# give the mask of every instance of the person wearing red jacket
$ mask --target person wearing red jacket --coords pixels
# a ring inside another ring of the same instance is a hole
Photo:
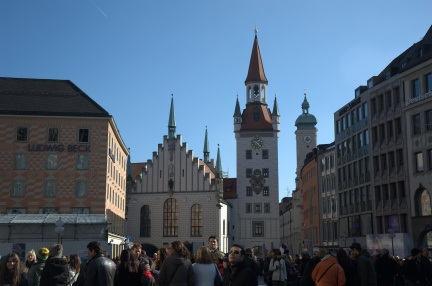
[[[315,283],[315,285],[320,286],[345,286],[346,280],[343,268],[339,265],[334,257],[328,254],[324,256],[314,269],[312,273],[312,278]]]

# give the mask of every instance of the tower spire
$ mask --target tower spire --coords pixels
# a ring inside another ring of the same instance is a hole
[[[172,96],[171,103],[170,112],[169,116],[168,129],[168,139],[176,139],[176,125],[174,108],[173,95],[173,94],[170,95]]]
[[[209,157],[210,150],[209,145],[208,134],[207,129],[207,125],[206,127],[205,135],[204,146],[204,151],[203,149],[204,157],[204,161],[205,163],[209,163],[210,162]]]
[[[258,42],[257,35],[258,30],[256,28],[255,30],[255,36],[250,62],[247,78],[246,77],[245,83],[246,85],[252,82],[259,82],[263,83],[268,84],[268,81],[265,75],[261,56]]]
[[[219,144],[218,145],[217,157],[216,164],[216,178],[220,178],[219,179],[223,178],[222,164],[221,161],[220,151]]]
[[[277,102],[276,95],[275,93],[275,95],[274,104],[272,114],[272,116],[280,116],[280,115]]]

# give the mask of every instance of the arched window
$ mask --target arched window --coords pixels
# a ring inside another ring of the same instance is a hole
[[[164,211],[163,232],[163,236],[166,237],[177,237],[178,235],[178,204],[176,199],[170,198],[165,201],[164,206]]]
[[[254,116],[254,121],[257,122],[259,121],[259,116],[260,114],[258,108],[256,107],[253,114]]]
[[[265,96],[266,96],[265,92],[265,88],[263,85],[261,89],[262,102],[265,102]]]
[[[140,237],[150,237],[151,225],[151,215],[150,206],[148,205],[143,205],[140,212]]]
[[[251,89],[249,86],[248,91],[248,99],[251,99],[252,95],[251,94]]]
[[[429,193],[427,189],[422,189],[424,190],[418,190],[419,193],[418,198],[418,211],[420,216],[427,216],[432,214],[431,209],[431,199]]]
[[[259,98],[259,88],[256,84],[254,87],[254,98]]]
[[[421,246],[422,244],[422,246],[426,246],[426,244],[429,248],[431,244],[432,246],[432,231],[430,231],[426,233],[425,234],[423,238]]]
[[[191,208],[191,236],[202,236],[202,229],[203,225],[202,220],[202,206],[198,204],[194,204]]]

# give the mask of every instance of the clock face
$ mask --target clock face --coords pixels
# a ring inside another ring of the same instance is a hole
[[[304,137],[304,142],[309,144],[312,140],[312,137],[308,135],[307,135],[305,136]]]
[[[262,148],[263,144],[263,142],[262,138],[258,136],[254,136],[252,139],[250,144],[253,149],[257,149],[257,150],[261,148]]]

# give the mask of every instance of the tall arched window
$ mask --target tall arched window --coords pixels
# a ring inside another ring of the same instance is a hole
[[[251,99],[252,97],[251,93],[251,89],[249,86],[248,91],[248,99]]]
[[[421,216],[427,216],[432,214],[431,209],[431,199],[429,193],[427,189],[423,189],[420,194],[419,197],[419,205],[420,209],[419,211]]]
[[[198,204],[194,204],[191,208],[191,236],[202,236],[202,226],[203,228],[202,221],[202,206]]]
[[[257,122],[259,121],[259,117],[260,113],[257,107],[256,107],[253,114],[254,118],[254,121]]]
[[[176,199],[170,198],[165,201],[164,206],[164,211],[163,232],[163,236],[166,237],[177,237],[178,235],[178,204]]]
[[[150,206],[148,205],[143,205],[140,212],[140,237],[150,237],[151,225],[151,215]]]

